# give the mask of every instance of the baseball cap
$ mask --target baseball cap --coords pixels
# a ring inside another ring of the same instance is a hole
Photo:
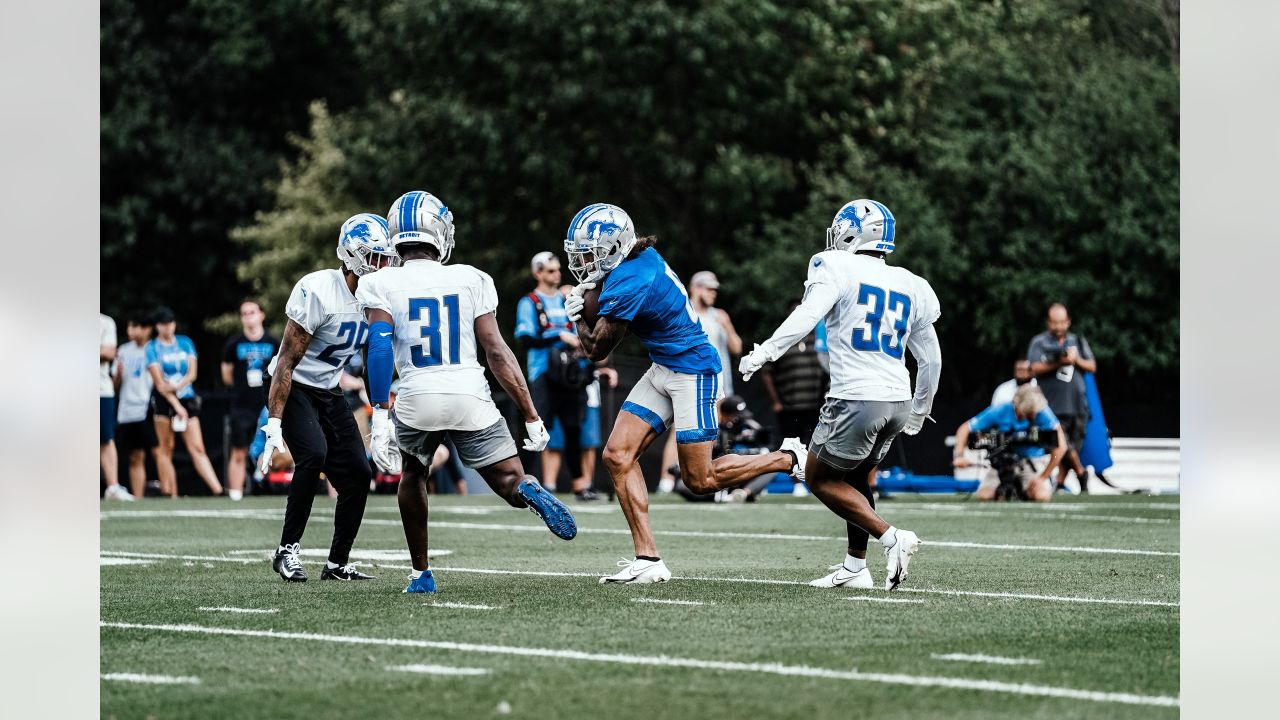
[[[690,283],[691,286],[703,286],[712,289],[718,289],[720,284],[716,275],[710,271],[699,271],[692,276]]]
[[[553,260],[558,262],[558,259],[554,253],[549,251],[544,251],[536,254],[531,261],[531,271],[535,273],[539,271]]]

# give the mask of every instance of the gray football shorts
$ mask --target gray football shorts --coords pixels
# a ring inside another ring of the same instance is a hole
[[[869,458],[877,465],[883,460],[893,440],[901,431],[910,416],[910,400],[892,402],[828,398],[821,409],[818,422],[809,445],[810,451],[825,464],[843,471],[852,471]]]
[[[479,430],[448,430],[426,431],[408,426],[395,417],[393,412],[392,417],[396,430],[397,441],[402,453],[414,456],[425,466],[430,468],[432,458],[438,446],[444,441],[446,434],[452,439],[463,464],[473,469],[486,467],[517,455],[517,448],[504,419],[500,419],[490,426]]]

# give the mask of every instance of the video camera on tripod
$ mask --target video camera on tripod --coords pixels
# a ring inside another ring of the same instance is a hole
[[[969,437],[967,445],[970,449],[987,451],[987,460],[998,475],[999,484],[994,500],[1028,499],[1017,472],[1019,464],[1031,462],[1021,451],[1031,448],[1041,448],[1050,453],[1058,447],[1058,430],[1043,430],[1033,426],[1025,430],[1009,431],[990,431],[975,433]]]

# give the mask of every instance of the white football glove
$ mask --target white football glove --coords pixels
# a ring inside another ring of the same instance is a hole
[[[925,421],[930,416],[927,414],[922,414],[912,413],[902,429],[902,433],[911,436],[916,435],[922,428]]]
[[[269,417],[265,425],[260,428],[266,435],[264,448],[259,458],[259,469],[262,475],[267,475],[270,470],[272,457],[275,452],[284,448],[281,427],[281,419]]]
[[[540,418],[532,422],[526,422],[525,424],[528,437],[523,444],[525,450],[532,452],[539,452],[545,449],[549,443],[550,437],[544,423]]]
[[[383,408],[374,408],[372,418],[371,441],[371,452],[375,463],[379,469],[388,474],[399,474],[402,469],[402,460],[396,440],[394,426],[390,419],[387,409]]]
[[[743,377],[744,382],[749,381],[752,376],[769,361],[763,348],[759,343],[755,343],[751,352],[741,357],[738,370]]]
[[[585,302],[583,295],[587,290],[596,288],[596,282],[585,282],[578,285],[573,289],[565,300],[565,308],[566,314],[569,320],[576,323],[581,319],[581,315]]]

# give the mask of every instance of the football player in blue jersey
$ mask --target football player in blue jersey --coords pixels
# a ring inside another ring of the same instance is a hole
[[[647,488],[637,460],[655,438],[672,425],[676,435],[682,480],[693,492],[704,494],[739,485],[768,472],[789,471],[802,478],[802,460],[808,452],[798,438],[787,438],[780,450],[762,455],[723,455],[713,460],[712,452],[718,433],[718,403],[724,393],[720,385],[721,357],[709,340],[679,278],[654,247],[654,237],[637,238],[630,216],[616,205],[600,203],[587,206],[572,219],[564,245],[571,270],[580,283],[566,301],[566,314],[575,322],[584,349],[592,361],[604,360],[629,330],[646,346],[653,364],[624,402],[602,455],[630,528],[636,553],[634,561],[622,561],[619,573],[601,578],[601,582],[634,583],[666,582],[672,575],[658,554],[649,521]],[[584,294],[600,286],[597,318],[593,326],[583,321]]]

